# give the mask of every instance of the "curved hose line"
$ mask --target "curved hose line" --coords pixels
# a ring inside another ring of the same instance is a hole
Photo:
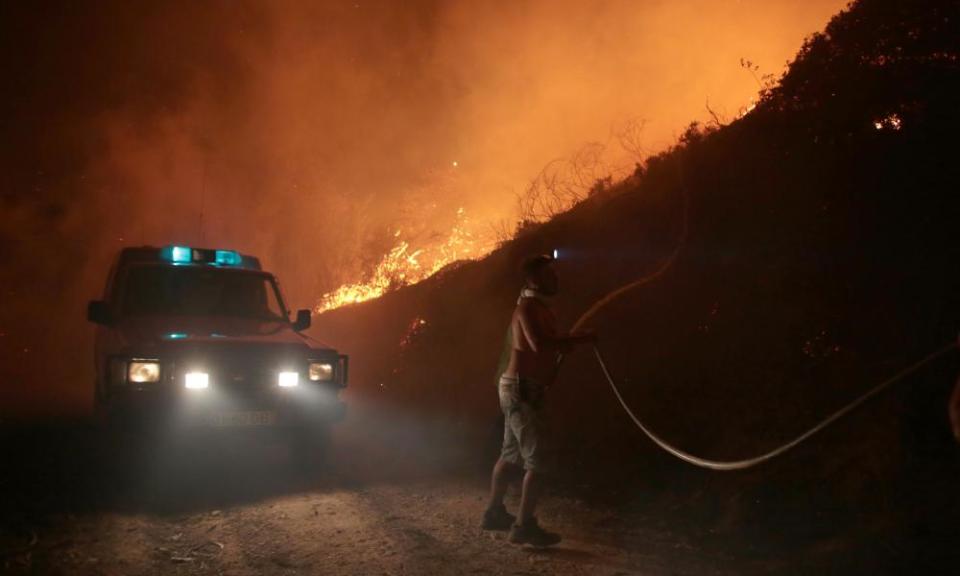
[[[625,401],[614,381],[599,349],[595,344],[593,349],[599,364],[616,397],[625,411],[641,431],[663,450],[680,459],[693,465],[713,470],[722,471],[740,470],[750,468],[779,456],[792,449],[871,399],[893,384],[953,350],[958,345],[953,342],[930,354],[877,385],[794,439],[768,452],[752,458],[730,461],[712,460],[694,456],[671,445],[651,431],[634,413]]]
[[[851,412],[895,383],[944,355],[957,346],[952,342],[902,370],[890,378],[880,383],[794,439],[768,452],[752,458],[732,461],[712,460],[698,457],[683,451],[669,444],[646,427],[627,405],[613,379],[598,347],[594,345],[593,350],[603,373],[622,407],[638,428],[658,446],[672,455],[693,465],[717,471],[727,471],[747,469],[777,457],[797,446]],[[628,291],[656,280],[672,267],[686,244],[689,230],[689,196],[685,183],[684,171],[681,156],[679,165],[683,206],[683,215],[681,232],[674,249],[656,270],[610,292],[592,304],[573,324],[570,332],[576,332],[602,308]],[[558,369],[564,358],[562,354],[558,359]]]
[[[605,306],[623,294],[640,286],[654,281],[672,267],[686,244],[689,228],[689,199],[685,183],[685,178],[681,159],[680,172],[681,187],[680,187],[683,204],[683,215],[681,232],[674,249],[655,271],[617,288],[596,301],[576,320],[570,331],[577,332],[582,326],[587,321]]]

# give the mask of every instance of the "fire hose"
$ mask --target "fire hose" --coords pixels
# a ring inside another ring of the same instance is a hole
[[[673,446],[658,436],[641,421],[625,401],[610,372],[599,347],[593,346],[594,354],[605,377],[622,408],[640,430],[659,447],[674,456],[692,465],[718,471],[742,470],[756,466],[784,454],[856,409],[895,383],[914,373],[957,347],[957,343],[951,342],[878,384],[792,440],[756,457],[728,461],[714,460],[698,457]],[[684,171],[681,155],[679,167],[680,187],[683,204],[682,227],[675,248],[654,271],[614,290],[592,304],[590,308],[581,315],[572,327],[571,332],[577,332],[584,323],[602,308],[628,291],[656,280],[672,267],[686,244],[689,231],[689,198],[684,181]],[[562,355],[557,362],[562,363]]]
[[[613,392],[623,409],[641,431],[658,446],[672,455],[690,464],[704,468],[720,471],[740,470],[753,467],[783,454],[797,446],[851,412],[895,383],[912,374],[928,364],[952,351],[958,345],[952,343],[935,351],[878,384],[792,440],[756,457],[738,460],[725,461],[702,458],[684,451],[670,444],[658,436],[641,421],[625,401],[610,372],[599,347],[594,344],[593,351],[601,369]]]

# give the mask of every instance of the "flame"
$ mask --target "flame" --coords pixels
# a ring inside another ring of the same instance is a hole
[[[402,230],[397,230],[394,234],[397,242],[381,260],[366,281],[342,285],[337,289],[322,296],[314,309],[318,313],[377,298],[396,288],[416,283],[428,278],[454,262],[478,259],[488,254],[497,243],[475,231],[463,207],[457,209],[455,225],[442,241],[429,245],[415,247],[401,238]]]
[[[740,109],[737,115],[738,120],[739,119],[743,118],[751,112],[757,107],[757,102],[755,98],[750,98],[748,104]]]
[[[461,206],[456,212],[455,224],[440,242],[434,238],[422,245],[417,245],[402,238],[404,229],[396,229],[392,234],[396,242],[364,281],[346,284],[321,296],[314,310],[318,314],[334,309],[378,298],[395,289],[425,280],[452,263],[479,259],[490,253],[497,246],[497,241],[478,232],[478,228],[468,217],[465,209]],[[601,158],[608,152],[603,144],[592,143],[562,161],[551,161],[531,184],[527,194],[526,211],[520,218],[526,222],[541,222],[568,210],[589,194],[592,188],[615,177],[621,178],[626,174]],[[427,195],[435,195],[439,190],[456,186],[454,172],[460,161],[452,160],[445,179],[435,186],[424,189]],[[738,111],[737,117],[742,118],[754,110],[758,104],[756,98],[751,98],[747,104]],[[639,158],[640,152],[635,143],[626,144],[620,142],[626,152]],[[419,204],[419,210],[437,208],[436,201]],[[899,119],[895,115],[885,120],[899,130]]]

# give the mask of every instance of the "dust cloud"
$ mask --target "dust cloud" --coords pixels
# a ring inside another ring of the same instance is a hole
[[[581,158],[588,179],[627,172],[642,157],[669,144],[691,120],[726,119],[736,118],[768,79],[778,76],[807,35],[819,29],[845,4],[839,0],[522,1],[518,2],[417,1],[407,2],[185,2],[7,3],[0,11],[4,84],[2,90],[4,167],[0,174],[0,277],[4,303],[0,313],[0,413],[77,412],[90,405],[92,372],[90,330],[82,321],[85,301],[97,297],[112,256],[123,246],[177,242],[238,249],[259,255],[281,278],[291,307],[311,307],[323,293],[364,276],[393,245],[398,229],[415,245],[443,242],[462,207],[478,237],[512,229],[518,219],[517,196],[555,158]]]

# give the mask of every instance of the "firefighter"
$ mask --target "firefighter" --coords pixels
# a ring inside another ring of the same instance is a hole
[[[563,334],[558,332],[556,320],[549,301],[559,291],[559,281],[550,256],[538,255],[526,259],[523,265],[524,286],[513,313],[509,335],[509,361],[499,380],[499,401],[505,418],[504,437],[500,456],[493,470],[489,504],[482,521],[482,528],[489,530],[510,530],[509,540],[513,543],[547,546],[559,543],[561,537],[540,527],[534,514],[542,481],[544,437],[543,418],[546,391],[556,378],[559,355],[570,351],[575,345],[596,341],[593,334]],[[524,468],[520,509],[517,518],[507,512],[503,503],[509,469]]]

